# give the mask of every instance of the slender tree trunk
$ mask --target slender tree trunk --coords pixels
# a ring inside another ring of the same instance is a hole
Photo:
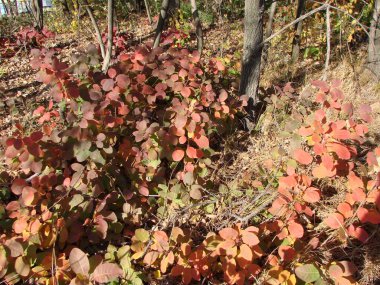
[[[254,108],[258,101],[258,95],[257,97],[260,77],[260,67],[262,51],[263,31],[263,22],[264,0],[245,0],[244,29],[244,49],[243,53],[241,77],[240,90],[240,95],[246,95],[249,97],[247,109],[250,119],[255,118]]]
[[[201,22],[199,17],[198,8],[197,10],[196,0],[191,0],[192,14],[194,20],[194,24],[196,29],[197,45],[197,46],[199,53],[201,53],[203,48],[203,35]]]
[[[113,10],[114,4],[114,0],[108,0],[108,13],[107,17],[108,21],[108,26],[107,43],[107,47],[105,57],[104,59],[102,68],[103,72],[107,71],[110,64],[112,54],[113,40],[113,16],[114,8]]]
[[[375,0],[375,4],[372,18],[370,28],[369,38],[368,55],[368,67],[376,76],[380,78],[380,0]]]
[[[2,6],[4,7],[5,13],[9,16],[10,16],[10,12],[9,9],[4,1],[5,0],[1,0]]]
[[[144,0],[144,2],[148,18],[149,23],[151,26],[153,22],[152,19],[149,5],[148,0]]]
[[[35,28],[39,31],[41,31],[43,28],[43,5],[42,0],[32,0],[32,11],[35,21]]]
[[[68,5],[67,0],[61,0],[61,3],[60,1],[62,8],[63,14],[69,19],[71,19],[71,13]]]
[[[169,5],[171,0],[163,0],[161,7],[159,18],[156,30],[155,38],[154,42],[153,47],[154,48],[158,47],[160,42],[162,32],[167,18],[168,11]]]
[[[272,34],[274,17],[276,9],[277,4],[277,0],[273,1],[270,7],[269,16],[265,31],[265,39],[269,38]],[[268,51],[270,47],[270,41],[269,41],[264,44],[262,56],[261,70],[263,70],[265,68],[268,58]]]
[[[105,59],[105,48],[104,44],[102,40],[101,31],[100,33],[99,27],[94,16],[91,8],[87,0],[84,0],[85,8],[88,15],[94,28],[96,37],[99,44],[102,58]]]
[[[17,0],[14,0],[14,4],[15,12],[14,10],[16,16],[17,15],[19,14],[18,9],[18,5]]]
[[[295,24],[295,34],[293,39],[292,50],[292,62],[294,63],[298,61],[300,50],[300,46],[302,30],[302,22],[304,21],[300,21]],[[304,12],[305,8],[305,0],[298,0],[297,12],[296,13],[296,18],[298,18],[302,16]]]
[[[14,10],[12,5],[10,1],[11,0],[7,0],[9,14],[12,18],[14,15],[14,11],[12,10]]]

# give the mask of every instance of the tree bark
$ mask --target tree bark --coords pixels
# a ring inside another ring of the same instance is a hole
[[[102,58],[105,59],[105,48],[104,44],[102,40],[101,31],[100,33],[99,27],[94,16],[91,8],[87,0],[84,0],[85,8],[88,15],[94,28],[96,37],[99,44]]]
[[[107,44],[107,48],[105,56],[102,67],[103,72],[107,72],[111,60],[113,43],[113,20],[114,4],[114,0],[108,0],[108,16],[107,14],[108,21],[108,25]]]
[[[292,62],[294,63],[298,61],[300,50],[300,46],[302,31],[302,21],[300,21],[295,24],[295,34],[293,39],[292,48]],[[296,19],[297,19],[303,15],[305,8],[305,0],[298,0],[297,10],[296,15]]]
[[[254,110],[258,100],[258,95],[257,97],[260,77],[260,67],[262,51],[263,31],[263,22],[264,0],[245,0],[244,29],[244,46],[242,64],[240,90],[240,94],[249,96],[248,105],[246,109],[251,120],[255,117]]]
[[[160,42],[162,32],[167,18],[168,11],[169,5],[171,0],[163,0],[161,7],[159,18],[156,30],[155,38],[154,42],[153,47],[154,48],[158,47]]]
[[[9,16],[10,16],[10,12],[9,9],[4,1],[5,0],[1,0],[2,6],[4,7],[5,13]]]
[[[39,31],[41,31],[43,28],[43,4],[42,0],[32,0],[32,11],[35,21],[35,28]]]
[[[12,10],[14,10],[12,5],[10,1],[11,0],[7,0],[9,14],[12,18],[14,15],[14,11]]]
[[[272,34],[274,17],[276,9],[277,3],[277,1],[276,0],[271,3],[269,14],[268,21],[266,25],[265,34],[265,39],[269,38]],[[265,67],[268,59],[268,51],[270,47],[270,41],[269,41],[265,43],[263,48],[262,57],[261,69],[262,71]]]
[[[197,10],[196,0],[191,0],[192,14],[194,20],[194,24],[196,29],[197,45],[197,46],[199,53],[202,53],[203,45],[203,34],[201,22],[199,17],[198,8]]]
[[[151,26],[153,22],[152,19],[149,5],[148,0],[144,0],[144,2],[148,18],[149,23]]]
[[[380,78],[380,0],[375,0],[375,2],[373,14],[371,22],[369,35],[368,58],[368,63],[367,65],[370,70],[379,78]]]
[[[67,0],[61,0],[60,2],[62,6],[62,10],[64,15],[69,19],[71,19],[71,13],[68,5]]]
[[[18,5],[17,0],[14,0],[15,15],[19,15],[18,9]]]

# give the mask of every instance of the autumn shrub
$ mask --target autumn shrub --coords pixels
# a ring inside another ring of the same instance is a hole
[[[101,251],[105,242],[119,244],[123,237],[128,238],[133,219],[128,220],[129,208],[136,201],[165,215],[165,206],[149,198],[156,196],[164,197],[163,188],[166,193],[165,203],[185,203],[195,199],[200,199],[212,153],[210,140],[215,132],[221,132],[242,105],[219,86],[216,91],[214,85],[222,66],[202,63],[198,53],[182,49],[153,49],[143,45],[133,52],[119,55],[119,62],[104,74],[84,64],[93,62],[97,55],[89,51],[90,60],[78,64],[78,68],[71,68],[64,62],[59,61],[54,52],[46,49],[32,51],[32,67],[38,69],[37,77],[41,82],[52,85],[51,100],[48,106],[40,106],[34,111],[42,130],[28,133],[20,127],[6,143],[5,157],[9,166],[14,169],[20,169],[20,175],[12,183],[10,198],[2,202],[8,214],[1,233],[6,234],[4,252],[5,256],[15,258],[2,264],[1,276],[9,283],[11,279],[27,281],[31,276],[41,284],[50,278],[69,281],[74,275],[66,270],[68,253],[74,244],[81,244],[80,248],[90,250],[96,244]],[[29,259],[29,254],[9,251],[14,243],[18,249],[31,247],[40,252],[38,262]],[[58,258],[63,264],[57,266],[54,277],[46,277],[45,271],[51,270],[46,266],[52,258]],[[48,249],[53,247],[60,250],[53,257]]]
[[[197,51],[174,48],[172,39],[162,48],[153,49],[147,44],[118,54],[117,62],[104,74],[98,70],[99,51],[94,45],[71,66],[58,58],[55,50],[33,49],[31,64],[37,71],[37,79],[51,87],[49,104],[36,108],[34,114],[42,129],[30,132],[17,123],[13,137],[6,139],[4,156],[15,177],[4,177],[4,182],[12,180],[0,193],[0,277],[8,284],[143,284],[169,277],[171,284],[209,281],[233,284],[257,283],[262,284],[354,284],[359,270],[348,257],[334,256],[328,261],[321,260],[316,251],[325,247],[332,238],[342,245],[367,243],[380,221],[380,195],[378,177],[380,158],[379,148],[368,146],[367,134],[371,116],[368,106],[361,106],[357,116],[351,103],[345,102],[337,80],[329,84],[321,81],[312,82],[317,89],[316,98],[306,107],[297,109],[295,92],[289,84],[279,91],[277,104],[285,100],[290,107],[284,110],[282,116],[290,115],[295,124],[286,129],[297,144],[290,153],[279,156],[275,180],[270,182],[260,177],[261,186],[250,194],[252,199],[269,189],[274,197],[270,204],[253,218],[236,218],[235,223],[214,231],[206,231],[206,227],[193,228],[192,223],[181,225],[167,222],[171,213],[199,207],[210,197],[218,197],[218,186],[210,179],[210,171],[214,166],[213,154],[220,148],[216,139],[225,133],[245,104],[245,97],[239,99],[228,89],[231,83],[223,79],[227,71],[219,60],[202,60]],[[338,193],[343,199],[327,213],[317,207]]]
[[[33,48],[39,48],[43,47],[47,39],[54,38],[55,34],[47,29],[43,29],[42,31],[38,31],[34,28],[30,27],[22,27],[19,31],[15,32],[12,36],[8,37],[0,37],[0,53],[1,57],[9,58],[15,55],[19,50],[29,51]]]

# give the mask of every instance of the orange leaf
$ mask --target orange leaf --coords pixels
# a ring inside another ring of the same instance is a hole
[[[346,218],[350,218],[353,214],[352,208],[351,205],[345,202],[338,204],[337,210]]]
[[[312,187],[310,187],[306,189],[304,195],[303,194],[303,198],[306,202],[313,203],[317,202],[319,201],[321,197],[320,190],[316,188]]]
[[[332,170],[328,170],[325,166],[321,164],[321,165],[318,166],[314,168],[312,172],[315,177],[317,178],[321,178],[332,177],[336,175],[336,170],[330,171]]]
[[[219,231],[219,235],[225,240],[236,240],[236,239],[238,236],[238,232],[232,228],[225,228]]]
[[[351,154],[348,148],[344,145],[340,143],[332,142],[327,145],[327,148],[329,152],[335,152],[340,159],[347,160],[351,158]]]
[[[245,268],[250,264],[251,264],[253,258],[253,254],[251,249],[248,245],[244,244],[243,243],[240,247],[240,251],[236,259],[239,266],[243,268]]]
[[[333,229],[337,229],[343,226],[344,224],[344,218],[341,214],[337,213],[332,213],[334,214],[330,214],[324,221],[324,223],[328,226]]]
[[[289,223],[288,228],[290,235],[295,238],[302,238],[304,234],[304,229],[302,225],[296,222],[293,221]]]
[[[305,165],[309,165],[313,160],[312,156],[308,153],[301,149],[297,149],[296,151],[295,149],[294,156],[295,160],[296,160],[300,163]]]
[[[209,146],[209,140],[206,136],[200,135],[197,136],[193,138],[193,139],[195,143],[200,147],[198,148],[208,148]]]
[[[253,233],[245,230],[245,231],[242,232],[242,241],[246,244],[250,246],[254,246],[258,244],[260,242],[258,237]]]

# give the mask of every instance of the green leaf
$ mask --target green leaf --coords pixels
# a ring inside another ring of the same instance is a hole
[[[93,161],[102,165],[105,165],[106,161],[105,160],[101,154],[102,153],[98,150],[94,150],[96,151],[92,152],[90,156]]]
[[[82,141],[73,146],[74,154],[78,162],[82,162],[86,160],[91,154],[90,148],[92,144],[91,145],[91,141]]]
[[[318,269],[315,265],[311,264],[305,264],[301,266],[300,266],[295,269],[295,273],[298,278],[307,283],[310,283],[318,280],[319,278],[320,280],[320,273]]]
[[[144,229],[136,229],[135,234],[136,241],[137,240],[143,242],[147,242],[149,239],[149,232]]]

